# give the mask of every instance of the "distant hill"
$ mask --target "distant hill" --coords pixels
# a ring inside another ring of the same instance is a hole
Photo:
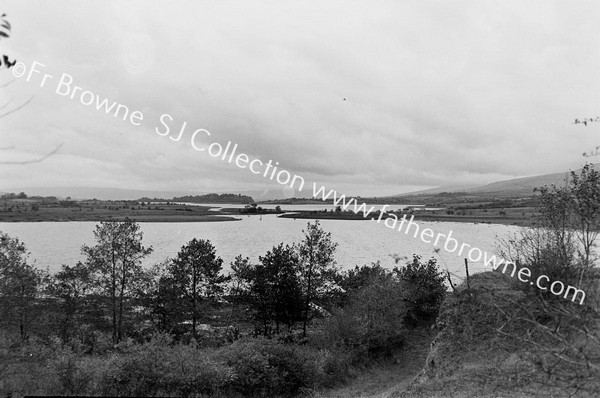
[[[444,192],[463,192],[469,189],[479,187],[476,185],[451,185],[449,186],[445,186],[416,191],[409,192],[401,194],[392,195],[388,197],[410,196],[415,195],[426,194],[430,195],[437,194]]]
[[[562,173],[558,173],[536,176],[501,181],[474,188],[465,190],[465,192],[472,193],[494,193],[503,192],[507,194],[531,194],[534,188],[538,188],[545,185],[549,186],[553,184],[559,186],[564,186],[567,175],[568,175],[567,171]]]
[[[395,197],[404,197],[420,195],[432,195],[444,192],[455,193],[459,192],[469,194],[493,194],[496,196],[528,196],[532,194],[534,189],[547,185],[548,186],[552,185],[563,186],[565,183],[565,179],[569,172],[556,173],[505,180],[492,183],[480,186],[449,186],[441,187],[420,191],[405,193],[392,196]],[[574,171],[578,173],[582,170],[579,169]]]

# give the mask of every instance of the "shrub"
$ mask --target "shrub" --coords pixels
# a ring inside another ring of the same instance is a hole
[[[344,308],[338,310],[325,322],[321,338],[323,347],[340,347],[353,350],[356,358],[360,358],[363,363],[368,357],[386,355],[402,344],[405,329],[403,322],[407,314],[407,309],[400,284],[391,273],[379,272],[364,273],[357,286],[350,290],[350,295]]]
[[[124,353],[113,356],[106,371],[102,376],[101,381],[102,386],[101,395],[153,396],[167,393],[179,396],[187,396],[200,394],[211,395],[217,395],[224,390],[231,381],[232,373],[229,368],[213,358],[213,352],[208,350],[199,350],[191,346],[181,345],[170,346],[172,339],[165,335],[157,335],[148,344],[128,346]]]
[[[535,281],[540,275],[546,275],[550,281],[560,281],[567,285],[577,286],[583,269],[581,261],[577,259],[577,242],[572,235],[572,231],[551,230],[546,228],[534,227],[536,228],[522,228],[517,232],[498,242],[499,254],[503,257],[509,259],[519,268],[526,266],[531,272],[530,280]],[[512,282],[513,288],[521,290],[529,296],[547,296],[547,300],[563,299],[558,296],[554,296],[548,291],[544,292],[536,286],[524,283],[513,277]]]
[[[325,349],[314,348],[314,352],[309,352],[314,369],[314,379],[312,383],[314,388],[331,388],[344,382],[355,373],[353,367],[351,366],[353,361],[356,357],[356,352],[342,347],[330,347]]]
[[[66,352],[59,356],[54,360],[49,362],[49,367],[54,370],[60,387],[59,394],[63,395],[78,394],[80,395],[89,393],[91,389],[91,384],[94,379],[94,373],[90,367],[84,366],[83,361],[81,360],[75,355],[69,352]]]
[[[317,378],[315,367],[317,360],[317,352],[305,346],[286,345],[272,340],[259,338],[251,340],[239,340],[224,349],[223,356],[226,362],[233,370],[235,375],[232,382],[232,387],[235,391],[244,395],[255,396],[288,396],[296,394],[302,389],[312,385]]]
[[[4,397],[45,394],[54,392],[58,387],[55,376],[51,369],[46,366],[47,361],[55,355],[56,351],[41,340],[33,336],[24,342],[18,333],[9,333],[0,329],[0,396]]]
[[[446,294],[445,278],[440,270],[435,258],[431,258],[426,262],[421,262],[421,256],[417,255],[413,255],[413,261],[402,268],[393,268],[402,285],[402,289],[408,305],[406,320],[415,323],[433,320],[437,315],[442,302]]]

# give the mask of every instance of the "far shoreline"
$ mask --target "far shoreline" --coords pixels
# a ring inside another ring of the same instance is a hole
[[[142,223],[171,223],[216,222],[226,222],[241,221],[241,216],[252,216],[275,215],[279,218],[294,219],[356,221],[368,221],[378,218],[378,214],[365,218],[361,214],[349,213],[336,214],[335,212],[297,211],[286,211],[282,213],[248,214],[240,214],[215,212],[209,215],[174,215],[170,214],[142,215],[138,216],[132,215],[89,215],[78,213],[60,216],[44,215],[14,214],[9,217],[0,217],[0,223],[43,222],[103,222],[114,221],[121,222],[127,219]],[[407,218],[414,216],[414,221],[435,222],[448,222],[514,226],[531,227],[535,225],[533,220],[528,218],[461,216],[452,216],[437,214],[406,214]],[[396,214],[399,219],[405,214]]]
[[[222,222],[241,221],[241,219],[237,218],[219,215],[212,216],[199,216],[177,217],[167,216],[145,217],[117,217],[95,218],[69,218],[21,219],[12,219],[8,220],[4,219],[0,219],[0,223],[19,223],[30,222],[34,223],[55,222],[107,222],[109,221],[122,222],[128,219],[141,223],[167,223],[200,222]]]
[[[483,217],[471,216],[451,216],[431,214],[406,214],[408,220],[413,215],[415,221],[432,222],[448,222],[496,225],[502,225],[526,227],[533,227],[535,224],[532,219],[526,218]],[[277,217],[282,218],[305,219],[334,220],[361,221],[367,221],[377,219],[378,215],[372,217],[370,216],[366,218],[359,214],[349,213],[339,215],[329,212],[323,213],[300,212],[302,213],[286,213]],[[396,214],[399,219],[405,214]],[[382,222],[386,218],[382,218]]]
[[[367,221],[380,216],[380,210],[372,212],[365,218],[362,212],[342,211],[338,205],[337,210],[311,210],[303,208],[302,204],[286,205],[292,209],[282,210],[277,204],[275,209],[262,207],[255,204],[244,207],[238,207],[233,203],[212,204],[198,203],[193,204],[172,202],[151,203],[134,201],[72,200],[57,200],[53,198],[19,199],[4,199],[0,205],[0,222],[10,223],[27,222],[100,222],[132,220],[142,223],[163,223],[218,222],[241,221],[243,216],[275,215],[279,218]],[[422,210],[413,205],[408,209],[385,212],[385,217],[414,217],[415,221],[468,223],[479,224],[492,224],[530,227],[535,225],[536,210],[531,206],[510,206],[500,207],[495,203],[484,203],[480,204],[456,205],[438,209]]]

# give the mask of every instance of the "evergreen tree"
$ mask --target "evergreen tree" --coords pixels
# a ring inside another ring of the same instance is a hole
[[[333,285],[334,278],[337,271],[335,265],[334,254],[338,244],[331,241],[331,233],[324,231],[320,226],[319,220],[315,220],[314,224],[308,223],[306,231],[302,230],[305,236],[303,241],[298,246],[298,250],[304,287],[304,292],[305,300],[304,305],[303,328],[303,335],[306,337],[307,324],[310,319],[310,307],[312,302],[323,298],[327,292],[327,287]]]
[[[220,274],[222,267],[222,259],[216,256],[216,249],[209,240],[199,240],[195,238],[182,247],[177,256],[172,262],[169,272],[172,280],[164,279],[163,283],[166,293],[170,285],[177,290],[182,301],[180,302],[182,310],[186,316],[192,320],[192,333],[196,336],[196,327],[200,314],[200,303],[207,302],[212,303],[223,290],[224,276]]]

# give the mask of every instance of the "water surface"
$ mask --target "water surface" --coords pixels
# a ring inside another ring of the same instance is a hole
[[[154,252],[143,262],[147,266],[175,256],[182,245],[194,238],[208,239],[215,245],[218,255],[222,257],[227,271],[231,262],[239,254],[254,261],[280,242],[291,244],[302,239],[302,231],[310,220],[278,218],[274,215],[240,216],[241,221],[230,222],[182,223],[140,223],[143,234],[143,241],[146,246],[153,246]],[[441,265],[458,275],[464,275],[464,255],[460,257],[443,249],[436,253],[433,244],[423,242],[420,238],[390,229],[373,221],[361,220],[320,220],[322,227],[332,234],[332,239],[339,244],[336,255],[337,262],[343,269],[379,261],[388,268],[398,265],[391,256],[395,254],[411,258],[413,253],[420,254],[425,258],[436,257]],[[0,230],[23,241],[38,267],[47,268],[51,271],[59,270],[61,264],[71,264],[84,259],[80,249],[83,244],[94,245],[93,232],[96,222],[23,222],[19,223],[0,223]],[[517,227],[493,224],[454,223],[446,222],[418,222],[420,228],[430,228],[436,233],[448,234],[451,230],[453,238],[490,253],[495,252],[497,235],[502,237],[517,230]],[[471,272],[484,270],[482,261],[470,264]]]

